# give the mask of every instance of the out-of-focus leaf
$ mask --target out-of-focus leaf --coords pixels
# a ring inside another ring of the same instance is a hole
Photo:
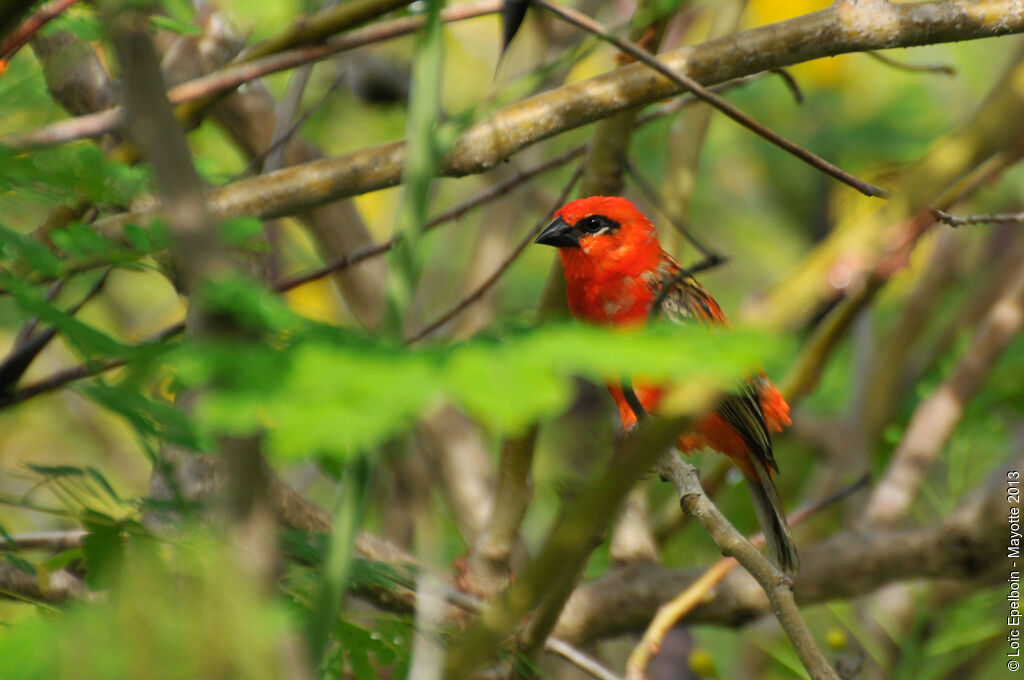
[[[260,220],[249,217],[226,219],[218,225],[218,231],[223,241],[233,247],[253,246],[252,240],[262,233],[264,226]]]
[[[523,352],[522,344],[487,343],[468,346],[454,353],[444,374],[446,385],[454,400],[480,422],[499,431],[517,432],[532,422],[558,413],[570,400],[573,388],[565,378],[568,372],[546,360],[552,356],[539,357],[530,352]]]
[[[127,680],[145,675],[168,680],[221,677],[271,680],[281,677],[281,669],[286,667],[279,641],[294,631],[276,600],[262,596],[262,591],[237,565],[237,561],[227,555],[226,541],[187,537],[161,543],[159,547],[151,540],[133,533],[122,542],[109,533],[85,550],[97,556],[124,553],[127,567],[119,570],[120,578],[107,586],[107,596],[100,602],[82,602],[52,617],[26,617],[0,634],[0,677],[21,679],[74,678],[84,680]]]
[[[0,274],[0,285],[12,294],[20,308],[31,315],[38,316],[41,321],[58,329],[70,343],[76,346],[84,353],[91,356],[114,357],[128,358],[140,354],[136,348],[122,343],[99,330],[82,322],[51,304],[41,293],[18,278],[7,274]]]
[[[104,588],[115,582],[116,576],[124,555],[124,546],[121,527],[119,523],[96,522],[86,522],[85,527],[89,532],[83,540],[83,561],[86,571],[85,581],[91,588]]]
[[[173,405],[147,397],[138,390],[129,386],[96,384],[80,387],[81,392],[90,399],[111,411],[125,418],[138,433],[148,436],[157,436],[173,443],[195,450],[201,450],[202,443],[188,417]],[[116,498],[116,494],[106,484],[105,488]]]
[[[37,572],[35,565],[21,557],[16,552],[0,551],[0,558],[20,569],[34,576]],[[4,538],[12,547],[15,543],[13,539],[4,526],[0,522],[0,537]]]
[[[30,267],[32,271],[47,276],[57,276],[61,270],[61,260],[42,245],[42,244],[19,233],[0,225],[0,260],[8,262],[15,260],[20,260]]]
[[[271,450],[284,457],[300,457],[315,452],[344,457],[389,438],[411,426],[417,417],[440,396],[437,369],[415,353],[354,352],[351,348],[309,344],[297,349],[287,378],[278,391],[266,404],[267,419],[272,428],[267,441]]]
[[[340,331],[329,331],[310,326],[296,330],[296,340],[277,349],[250,342],[185,348],[173,363],[183,385],[201,388],[195,414],[203,431],[244,435],[266,430],[269,452],[288,458],[323,454],[340,460],[378,444],[408,429],[428,409],[445,397],[497,432],[514,433],[539,420],[554,418],[572,402],[572,378],[579,376],[598,382],[630,376],[636,382],[674,383],[698,380],[726,390],[756,369],[770,349],[770,338],[752,331],[717,332],[698,327],[659,326],[626,333],[578,325],[543,327],[500,339],[478,339],[445,348],[412,349],[375,344]],[[261,316],[267,326],[281,326],[289,322],[290,312],[282,310]]]
[[[174,18],[165,16],[153,15],[150,20],[155,27],[183,35],[188,35],[193,36],[202,34],[202,30],[200,27],[188,22],[178,20]]]
[[[206,285],[201,292],[203,302],[208,312],[231,316],[239,325],[248,330],[274,333],[283,331],[296,330],[307,324],[305,319],[295,314],[279,296],[273,292],[247,278],[238,276],[226,278]]]

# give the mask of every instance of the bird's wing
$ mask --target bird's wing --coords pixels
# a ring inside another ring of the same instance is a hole
[[[727,324],[727,319],[717,303],[705,289],[677,263],[666,255],[658,269],[655,299],[661,298],[659,305],[659,315],[678,323],[688,323],[695,320],[708,324]],[[744,439],[751,451],[769,468],[777,472],[778,468],[774,459],[772,445],[761,404],[757,380],[744,381],[737,393],[727,395],[720,401],[717,411]]]
[[[678,323],[687,323],[693,320],[711,324],[728,322],[719,306],[709,293],[672,258],[665,255],[660,263],[652,284],[655,300],[660,300],[658,312],[660,316]]]

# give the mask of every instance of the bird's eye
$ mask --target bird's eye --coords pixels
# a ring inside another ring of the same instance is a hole
[[[602,215],[592,215],[579,221],[577,228],[581,231],[587,234],[597,234],[615,230],[619,227],[618,223]]]

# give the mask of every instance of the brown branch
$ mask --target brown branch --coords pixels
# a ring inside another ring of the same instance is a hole
[[[796,599],[801,605],[862,596],[890,583],[926,579],[975,581],[1002,572],[1007,541],[1005,490],[1006,469],[1024,471],[1024,461],[1018,461],[998,471],[978,488],[951,516],[928,527],[909,529],[882,528],[868,533],[857,529],[841,532],[816,545],[801,547],[801,571],[792,579]],[[599,578],[578,588],[569,602],[554,632],[557,637],[579,645],[645,628],[660,607],[674,593],[682,592],[705,573],[704,568],[676,571],[648,563],[636,563],[610,570]],[[739,626],[771,611],[769,602],[752,577],[743,570],[735,570],[687,616],[688,623]]]
[[[824,657],[799,613],[793,594],[791,582],[776,566],[739,533],[704,493],[700,485],[698,471],[692,466],[683,462],[675,452],[668,452],[659,463],[658,469],[662,479],[671,482],[678,493],[683,510],[698,520],[724,555],[734,557],[757,581],[767,596],[777,619],[789,638],[801,662],[813,680],[838,680],[838,676]]]
[[[111,33],[122,70],[128,135],[153,169],[163,198],[173,242],[173,251],[190,304],[186,319],[186,331],[194,338],[237,339],[246,335],[232,319],[211,308],[202,294],[203,288],[233,272],[234,267],[207,208],[202,184],[194,167],[184,134],[167,99],[156,52],[148,34],[144,17],[130,9],[111,16]],[[270,474],[262,455],[260,435],[238,436],[222,434],[216,440],[225,465],[224,508],[236,549],[238,565],[261,583],[268,584],[276,571],[278,558],[275,526],[270,504]],[[184,395],[181,400],[185,407],[195,395]],[[166,471],[157,469],[153,477],[162,476]]]
[[[940,64],[909,64],[894,59],[876,51],[867,51],[866,54],[876,60],[886,65],[896,69],[914,72],[934,73],[951,76],[955,75],[956,71],[952,66]]]
[[[422,16],[410,16],[383,22],[355,30],[319,45],[299,47],[247,62],[228,66],[211,74],[201,76],[171,88],[167,93],[168,99],[176,106],[232,90],[243,84],[270,74],[302,66],[371,44],[413,33],[423,25]],[[112,132],[123,122],[123,109],[115,107],[53,123],[32,131],[11,134],[0,138],[0,145],[19,150],[35,147],[59,144]],[[443,12],[442,21],[455,22],[495,13],[500,7],[500,0],[481,0],[451,7]]]
[[[406,343],[413,343],[422,339],[447,323],[471,305],[481,299],[486,292],[494,285],[508,268],[525,250],[553,216],[555,212],[566,200],[582,173],[584,167],[580,166],[574,173],[556,200],[554,204],[534,226],[488,278],[450,309],[416,333],[406,339]]]
[[[566,507],[535,559],[520,571],[515,581],[494,600],[468,628],[465,634],[451,646],[445,668],[445,678],[468,677],[489,658],[493,651],[518,625],[522,617],[541,601],[549,591],[561,591],[567,580],[574,580],[601,536],[616,516],[618,508],[639,477],[644,474],[679,432],[686,428],[689,416],[666,419],[648,419],[618,445],[607,470]],[[686,412],[699,412],[711,399],[710,389],[692,395],[693,400],[684,407]]]
[[[710,592],[734,569],[740,565],[734,557],[725,557],[714,564],[685,590],[660,608],[648,626],[641,640],[629,655],[626,667],[628,680],[642,680],[652,656],[657,653],[667,633],[674,627],[693,609],[708,597]],[[843,500],[867,486],[869,479],[867,475],[835,493],[798,509],[786,518],[790,526],[796,526],[813,515]],[[748,539],[753,546],[759,549],[767,545],[763,532],[759,532]],[[702,493],[707,494],[701,483]]]
[[[818,170],[835,178],[867,196],[887,197],[886,191],[858,178],[764,126],[732,105],[728,101],[704,88],[699,82],[685,73],[674,70],[636,44],[613,35],[597,22],[583,14],[563,5],[556,5],[544,0],[533,0],[534,4],[585,30],[594,34],[683,87],[739,124]]]
[[[14,535],[9,538],[0,536],[0,551],[43,550],[58,552],[75,548],[81,547],[84,538],[89,532],[82,530],[73,530],[71,531],[56,531]]]
[[[0,563],[0,598],[12,599],[35,603],[48,603],[55,604],[87,598],[88,591],[84,583],[78,577],[63,569],[43,574],[32,574],[14,565]]]
[[[10,34],[0,42],[0,63],[10,60],[20,48],[27,44],[40,29],[79,0],[54,0],[38,10],[20,25],[17,30]]]
[[[37,2],[37,0],[11,0],[0,5],[0,38],[4,38],[18,27],[23,15],[27,14]]]
[[[705,85],[827,56],[884,47],[909,46],[994,36],[1024,31],[1024,11],[1015,11],[1019,0],[985,1],[949,0],[945,2],[873,4],[868,12],[858,3],[838,3],[822,11],[659,55],[659,61]],[[501,110],[463,132],[442,162],[440,176],[461,176],[483,172],[531,144],[636,106],[647,104],[679,92],[678,84],[651,72],[646,64],[630,64],[615,71],[533,96]],[[398,141],[236,182],[211,192],[210,207],[218,218],[251,215],[264,218],[293,214],[324,202],[398,185],[405,160],[405,142]],[[106,220],[103,234],[115,233],[125,221],[146,224],[153,210]]]
[[[934,212],[937,219],[943,223],[953,227],[976,224],[1019,224],[1024,223],[1024,212],[997,214],[984,214],[961,216],[955,216],[941,210],[935,210]]]

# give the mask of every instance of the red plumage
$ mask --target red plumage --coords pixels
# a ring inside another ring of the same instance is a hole
[[[645,323],[650,316],[651,308],[664,286],[671,286],[661,299],[659,314],[678,322],[696,321],[708,324],[728,324],[720,306],[692,276],[679,277],[682,267],[660,247],[654,226],[632,203],[621,197],[597,197],[579,199],[561,207],[552,223],[540,235],[536,242],[558,247],[567,283],[569,308],[575,317],[595,324],[622,326]],[[778,470],[773,455],[769,431],[779,431],[790,422],[788,404],[767,377],[760,373],[748,380],[739,394],[724,398],[716,411],[701,418],[692,430],[680,436],[675,445],[684,453],[709,447],[728,456],[744,474],[750,486],[760,520],[778,563],[789,572],[796,569],[797,557],[772,477]],[[624,428],[631,428],[638,420],[619,386],[609,385]],[[655,412],[664,390],[658,386],[634,385],[634,392],[644,409]]]

